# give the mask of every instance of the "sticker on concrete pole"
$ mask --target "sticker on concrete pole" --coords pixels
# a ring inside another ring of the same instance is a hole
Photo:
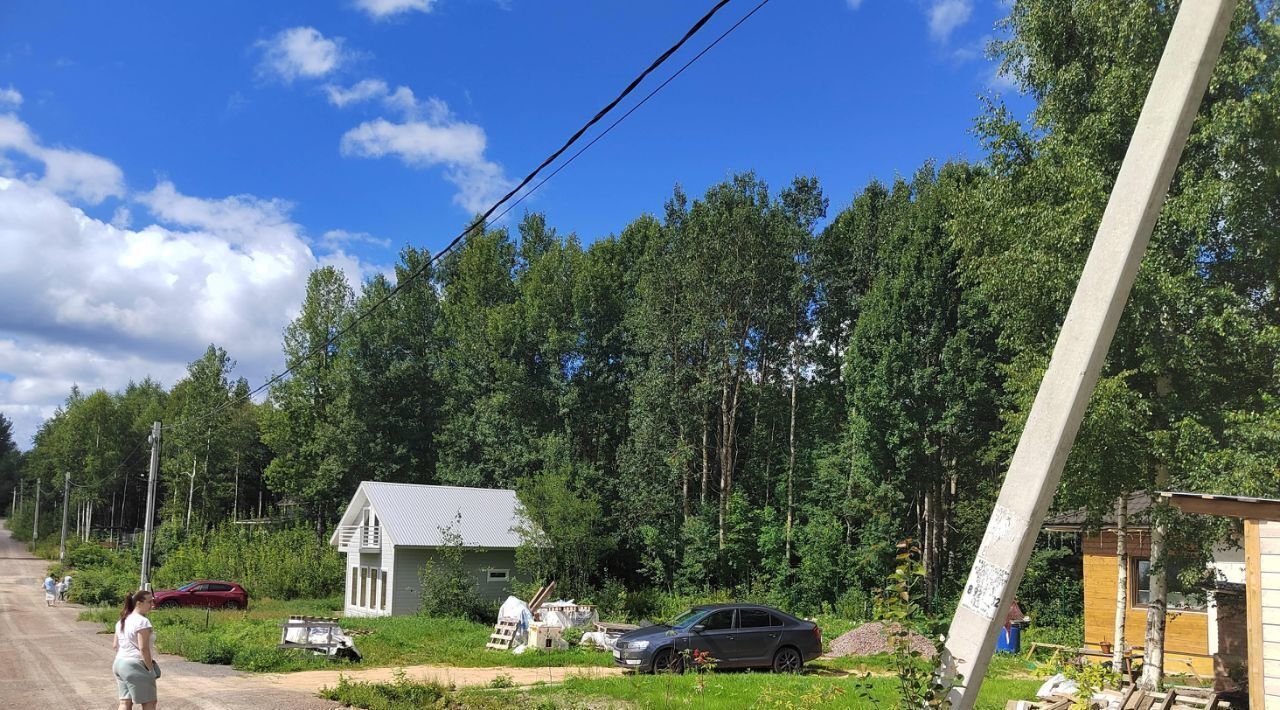
[[[1008,507],[997,504],[994,508],[978,552],[978,557],[991,557],[988,553],[995,544],[1005,542],[1015,542],[1019,536],[1027,521]]]
[[[999,609],[1002,594],[1008,582],[1010,575],[1008,571],[994,565],[979,557],[976,561],[960,602],[961,606],[968,609],[986,620],[993,620]]]

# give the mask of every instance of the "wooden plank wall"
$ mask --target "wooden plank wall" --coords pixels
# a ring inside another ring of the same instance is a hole
[[[1257,606],[1250,609],[1250,622],[1259,621],[1261,629],[1261,665],[1264,676],[1263,691],[1265,695],[1264,708],[1280,708],[1280,522],[1264,521],[1256,523],[1256,544],[1258,564],[1248,569],[1249,586],[1258,592],[1250,596],[1250,602],[1256,600]],[[1246,549],[1246,564],[1250,561]],[[1249,536],[1246,530],[1246,543]]]
[[[1103,641],[1113,641],[1116,583],[1115,532],[1105,531],[1099,536],[1085,537],[1082,544],[1085,620],[1085,646],[1099,649]],[[1208,616],[1205,612],[1171,611],[1166,618],[1165,671],[1171,673],[1185,673],[1191,668],[1201,675],[1213,676],[1215,662],[1208,656],[1209,644]],[[1147,610],[1130,607],[1126,615],[1126,646],[1143,646]],[[1150,550],[1150,536],[1144,531],[1133,531],[1128,534],[1127,545],[1130,556],[1147,557]],[[1276,575],[1280,578],[1280,566]],[[1280,615],[1275,623],[1280,624]]]

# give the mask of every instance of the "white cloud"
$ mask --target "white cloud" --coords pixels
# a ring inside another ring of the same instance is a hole
[[[329,84],[323,87],[331,104],[341,108],[350,104],[359,103],[375,98],[382,98],[388,95],[388,87],[384,81],[377,79],[365,79],[354,85],[349,89],[345,89],[340,86]]]
[[[7,105],[14,107],[21,106],[23,99],[23,95],[11,86],[7,88],[0,88],[0,106]]]
[[[170,386],[184,371],[186,363],[202,354],[210,342],[224,347],[241,364],[237,372],[256,384],[281,367],[280,333],[300,308],[310,270],[329,263],[342,269],[353,286],[386,267],[374,267],[342,249],[343,241],[336,233],[313,248],[302,227],[291,220],[289,202],[243,194],[214,200],[188,196],[167,180],[135,198],[158,222],[138,229],[128,227],[139,219],[123,204],[108,223],[87,214],[59,193],[59,180],[44,176],[0,177],[0,242],[5,248],[0,263],[0,409],[14,420],[18,440],[25,449],[40,421],[51,414],[75,382],[85,390],[123,388],[129,381],[151,376]],[[30,133],[21,122],[0,122],[0,140],[30,140]],[[81,157],[79,163],[107,160],[75,151],[60,151]],[[345,242],[375,239],[354,231]],[[45,171],[68,169],[55,160]]]
[[[364,232],[351,232],[344,230],[337,229],[327,231],[319,237],[318,244],[323,248],[333,251],[339,251],[349,244],[358,243],[367,243],[384,248],[389,248],[392,242],[388,239],[381,239]]]
[[[430,13],[436,0],[356,0],[355,5],[375,19],[384,19],[408,12],[416,12]]]
[[[972,0],[933,0],[928,10],[929,30],[931,37],[936,41],[945,43],[955,29],[962,25],[970,19],[973,9]]]
[[[297,27],[283,30],[271,39],[258,43],[265,50],[260,69],[262,73],[290,82],[298,78],[318,78],[326,75],[337,69],[350,56],[342,49],[343,38],[329,39],[312,27]]]
[[[43,146],[25,124],[12,114],[0,115],[0,156],[6,153],[15,153],[44,164],[45,171],[39,182],[44,186],[60,194],[72,196],[92,204],[98,204],[108,197],[119,197],[124,195],[123,173],[115,164],[101,157],[80,151]],[[31,178],[24,178],[27,182],[31,182]]]
[[[857,10],[861,5],[864,0],[846,0],[847,5],[852,9]]]
[[[445,166],[445,177],[459,187],[454,202],[472,213],[484,210],[511,186],[501,166],[485,157],[486,135],[480,126],[456,120],[444,102],[435,97],[419,103],[407,87],[400,87],[394,92],[384,97],[384,102],[406,114],[405,120],[399,123],[380,118],[363,123],[347,132],[341,139],[340,148],[343,155],[369,158],[396,157],[411,167]]]

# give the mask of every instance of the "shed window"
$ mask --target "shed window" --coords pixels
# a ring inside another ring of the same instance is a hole
[[[350,603],[353,607],[357,602],[358,581],[358,568],[352,566],[351,571],[350,594]]]
[[[508,569],[490,569],[488,571],[487,578],[489,582],[507,582],[510,577],[510,573]]]
[[[388,589],[387,580],[387,570],[382,570],[380,575],[381,579],[382,593],[380,599],[380,609],[386,610]]]
[[[1182,573],[1189,568],[1186,564],[1169,556],[1166,562],[1167,594],[1167,610],[1203,611],[1206,609],[1204,592],[1195,586],[1183,584]],[[1130,576],[1133,592],[1132,601],[1135,606],[1147,606],[1150,601],[1150,584],[1151,560],[1143,558],[1132,558]]]

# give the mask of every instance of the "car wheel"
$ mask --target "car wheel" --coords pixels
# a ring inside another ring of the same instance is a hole
[[[803,667],[803,659],[800,654],[796,649],[789,647],[784,647],[775,654],[773,665],[774,672],[779,673],[797,673],[801,671]]]
[[[240,606],[238,602],[234,600],[227,600],[223,606],[224,609],[229,610],[236,610],[240,608]]]
[[[177,602],[173,600],[168,600],[161,602],[158,606],[158,608],[163,609],[172,609],[178,606]]]
[[[682,674],[684,670],[684,659],[672,649],[668,648],[659,651],[655,657],[653,669],[655,673],[667,673]]]

